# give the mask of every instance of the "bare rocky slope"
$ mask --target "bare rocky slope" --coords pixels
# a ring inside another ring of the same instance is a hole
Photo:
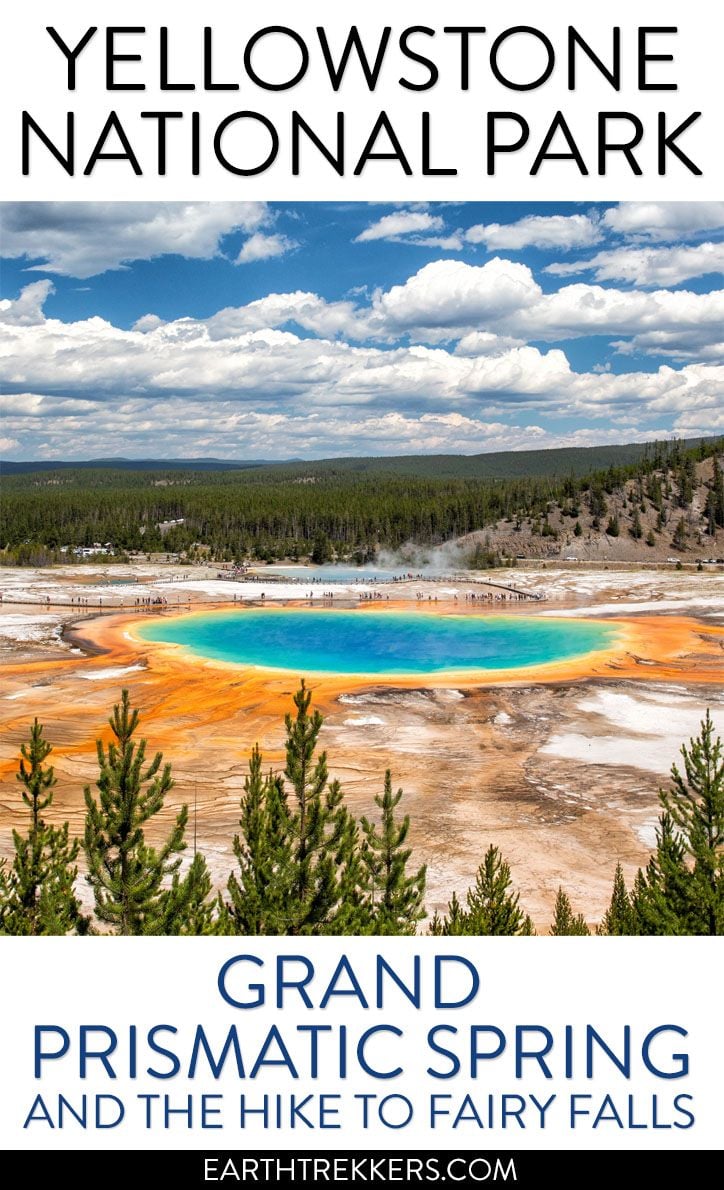
[[[498,521],[495,525],[460,538],[458,544],[468,552],[477,548],[505,557],[603,562],[668,562],[679,560],[684,564],[724,559],[724,528],[718,526],[713,536],[707,503],[715,481],[714,460],[708,459],[694,465],[691,480],[682,484],[682,476],[672,471],[657,471],[642,479],[632,479],[610,491],[603,488],[583,491],[562,502],[550,502],[546,518]]]

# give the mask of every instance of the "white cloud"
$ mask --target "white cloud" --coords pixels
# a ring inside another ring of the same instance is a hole
[[[695,246],[652,247],[648,246],[624,247],[599,253],[588,261],[557,262],[546,267],[544,271],[552,275],[563,276],[593,270],[597,281],[621,280],[642,286],[673,286],[695,277],[724,272],[724,243],[706,242]]]
[[[476,356],[494,354],[498,354],[509,348],[523,346],[523,342],[510,337],[501,336],[492,332],[482,331],[471,331],[464,335],[458,342],[455,348],[455,354],[459,356]]]
[[[53,282],[36,279],[13,301],[0,301],[0,382],[6,391],[3,450],[27,457],[49,452],[58,457],[106,453],[110,439],[119,453],[148,454],[151,439],[167,454],[282,457],[297,454],[505,449],[643,438],[690,426],[692,433],[719,427],[724,413],[724,290],[700,293],[665,288],[723,267],[724,246],[703,240],[702,228],[724,204],[621,204],[597,222],[588,215],[537,217],[449,232],[440,216],[409,203],[376,221],[358,239],[389,239],[452,251],[475,236],[489,247],[545,246],[562,252],[549,274],[563,276],[591,268],[597,283],[570,282],[546,294],[528,265],[496,255],[475,266],[456,259],[436,259],[388,290],[359,289],[336,301],[307,290],[273,294],[202,317],[177,317],[167,322],[150,309],[129,330],[99,316],[68,323],[44,314]],[[9,204],[10,255],[42,258],[58,271],[77,274],[171,251],[199,257],[219,253],[228,230],[237,230],[238,263],[277,257],[297,246],[273,224],[264,204],[186,204],[53,205]],[[599,361],[577,372],[562,345],[566,340],[598,336]],[[616,354],[664,357],[668,364],[626,372]],[[563,251],[596,243],[605,229],[606,249],[589,251],[587,261],[568,261]],[[675,225],[677,238],[696,234],[694,242],[663,246]],[[630,237],[624,246],[609,247],[618,233]]]
[[[7,392],[7,417],[39,419],[54,430],[61,422],[80,434],[89,417],[97,418],[99,405],[143,411],[139,424],[163,440],[179,408],[191,427],[191,410],[203,410],[195,420],[196,428],[217,420],[217,409],[235,407],[288,417],[324,413],[331,426],[347,424],[351,410],[367,407],[379,415],[458,414],[485,418],[510,416],[511,410],[535,409],[540,416],[609,416],[612,410],[624,410],[632,417],[705,408],[717,411],[724,403],[724,368],[700,362],[679,369],[663,366],[652,372],[619,373],[574,372],[564,351],[483,339],[468,341],[466,354],[417,344],[386,349],[326,338],[304,337],[273,327],[242,329],[233,325],[233,310],[204,320],[186,318],[126,331],[98,317],[68,324],[52,318],[39,323],[5,322],[1,376]],[[634,295],[574,285],[577,296],[564,293],[557,317],[562,319],[598,294],[614,301],[613,309],[593,300],[591,309],[611,322],[626,318],[626,302],[659,300],[659,320],[665,298],[689,301],[692,327],[700,321],[699,295],[685,294]],[[419,319],[422,312],[416,292],[397,295],[395,315]],[[473,285],[471,301],[480,302],[481,269],[469,269],[463,284]],[[447,316],[448,287],[437,293],[439,316]],[[540,322],[540,300],[519,313]],[[20,439],[19,426],[7,424],[7,432]],[[301,306],[315,295],[298,295]],[[486,274],[482,300],[492,279]],[[13,308],[0,312],[0,318],[13,315]],[[451,280],[461,284],[457,268]]]
[[[284,255],[298,246],[297,242],[282,234],[266,234],[262,232],[256,232],[247,239],[243,245],[235,262],[237,264],[241,264],[260,261]]]
[[[496,335],[500,352],[533,341],[553,342],[593,335],[616,339],[615,348],[620,352],[660,353],[682,360],[723,360],[724,290],[710,292],[625,290],[576,282],[544,295],[527,266],[495,257],[482,266],[472,266],[458,260],[440,260],[425,266],[401,285],[375,292],[368,303],[358,305],[352,300],[330,302],[311,292],[272,294],[240,307],[227,307],[203,321],[182,317],[167,325],[151,313],[140,319],[133,330],[144,332],[138,344],[163,338],[168,344],[197,343],[200,327],[209,342],[297,327],[314,336],[338,341],[399,344],[401,339],[426,344],[463,343],[459,354],[477,355],[481,346],[488,352],[485,339],[472,340],[471,335]],[[48,283],[34,283],[16,301],[0,303],[0,321],[32,323],[43,317],[38,309]],[[71,325],[76,336],[83,327],[106,324],[98,318]]]
[[[514,450],[628,441],[667,436],[658,425],[645,432],[630,424],[584,426],[574,431],[547,429],[524,416],[517,417],[514,424],[475,413],[439,410],[430,412],[364,411],[332,420],[325,409],[302,412],[251,409],[232,401],[216,401],[211,417],[206,401],[191,398],[158,400],[133,398],[94,403],[88,402],[83,416],[56,408],[46,423],[38,407],[34,416],[17,416],[19,447],[7,447],[16,457],[88,458],[106,453],[110,435],[119,453],[148,458],[150,436],[162,441],[165,455],[187,457],[202,454],[230,458],[281,458],[297,456],[317,457],[365,452],[382,454]],[[38,432],[49,432],[38,446]]]
[[[108,270],[121,268],[129,262],[171,253],[194,259],[210,259],[219,253],[221,238],[234,231],[253,232],[270,220],[267,205],[261,202],[77,203],[2,203],[3,256],[42,260],[33,269],[84,279]]]
[[[669,335],[668,350],[680,348],[681,358],[699,358],[699,351],[720,342],[724,315],[724,290],[701,294],[685,291],[631,291],[577,283],[544,295],[527,265],[496,257],[479,267],[450,259],[427,264],[403,284],[373,295],[371,310],[353,314],[361,336],[394,339],[403,334],[433,343],[462,339],[470,332],[494,333],[509,339],[554,341],[592,335],[616,335],[634,339],[653,332]]]
[[[373,315],[387,327],[402,330],[409,328],[437,328],[444,332],[450,328],[476,328],[488,321],[498,322],[506,313],[524,308],[539,299],[541,292],[528,266],[496,257],[481,266],[472,266],[460,261],[449,260],[432,262],[422,268],[402,285],[398,285],[385,292],[375,294],[373,301]]]
[[[694,326],[689,328],[661,329],[654,328],[634,335],[630,338],[612,341],[611,346],[620,355],[644,354],[668,357],[679,361],[689,359],[704,362],[718,362],[724,360],[724,337],[720,326],[709,325],[702,328]]]
[[[684,237],[724,228],[724,202],[622,202],[604,213],[602,222],[608,230],[625,235],[644,239],[667,240]]]
[[[465,388],[468,393],[488,393],[498,391],[517,393],[539,393],[557,392],[566,388],[571,376],[571,369],[565,353],[557,348],[543,353],[536,347],[524,346],[505,351],[499,355],[477,357],[470,362],[470,367],[464,381]]]
[[[381,240],[399,240],[414,233],[443,231],[444,222],[441,216],[433,216],[423,211],[407,209],[394,212],[386,215],[370,225],[355,237],[354,242],[360,243]]]
[[[438,248],[445,251],[460,251],[464,246],[462,237],[459,232],[454,232],[447,235],[414,237],[405,241],[420,246]]]
[[[144,332],[156,329],[164,324],[164,320],[154,314],[147,314],[137,319],[133,326],[133,330]]]
[[[18,298],[13,301],[6,299],[0,300],[0,321],[10,325],[33,325],[44,322],[45,317],[43,308],[48,296],[54,292],[54,287],[52,282],[46,279],[31,283],[23,288]]]
[[[653,372],[647,373],[600,374],[594,377],[587,374],[572,374],[568,392],[571,411],[586,411],[590,416],[598,407],[599,415],[610,417],[612,410],[619,408],[630,410],[646,411],[649,416],[707,408],[720,411],[724,405],[724,366],[710,366],[702,364],[691,364],[679,369],[663,365]]]
[[[487,225],[481,224],[471,226],[465,233],[465,238],[469,243],[485,245],[488,251],[519,250],[530,246],[542,249],[560,249],[590,247],[602,238],[597,222],[587,215],[578,214],[570,216],[528,216],[509,224],[492,223]]]
[[[701,294],[685,291],[658,290],[653,292],[629,291],[579,283],[562,287],[557,292],[540,296],[538,301],[510,314],[499,326],[521,338],[549,341],[592,335],[620,335],[643,344],[642,336],[667,334],[670,346],[680,344],[682,357],[699,358],[702,349],[721,340],[721,329],[724,322],[724,290]]]
[[[273,293],[249,303],[245,306],[224,308],[206,321],[211,338],[222,338],[245,331],[262,329],[266,327],[281,327],[291,324],[318,335],[335,338],[341,335],[354,339],[372,338],[374,332],[368,312],[348,300],[330,302],[309,291],[296,291],[282,294]]]
[[[702,411],[696,410],[688,411],[677,418],[674,424],[677,433],[686,437],[708,436],[724,430],[724,409],[714,410],[708,409]]]
[[[423,267],[403,284],[386,291],[375,291],[369,304],[359,305],[350,300],[328,302],[312,292],[274,293],[243,306],[226,308],[207,320],[210,334],[216,337],[247,330],[295,325],[315,334],[361,340],[396,342],[402,334],[432,342],[454,339],[488,322],[493,323],[539,299],[541,291],[527,266],[495,257],[479,267],[452,260],[435,261]]]
[[[11,452],[20,445],[18,439],[7,437],[0,437],[0,452],[4,453]]]

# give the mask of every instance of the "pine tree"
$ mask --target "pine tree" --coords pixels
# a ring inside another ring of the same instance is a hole
[[[252,753],[241,806],[240,831],[233,844],[239,871],[231,875],[227,885],[230,901],[222,906],[220,928],[228,933],[306,935],[335,934],[361,934],[372,931],[371,917],[365,892],[357,823],[344,805],[340,782],[329,780],[326,753],[315,754],[323,719],[317,710],[310,714],[311,693],[303,682],[294,697],[296,715],[286,715],[286,761],[284,776],[262,773],[262,758],[257,747]]]
[[[683,516],[678,523],[672,538],[672,545],[677,549],[685,549],[686,543],[686,525]]]
[[[626,936],[638,934],[637,920],[626,887],[622,867],[619,862],[616,867],[611,900],[608,908],[596,932],[600,935]]]
[[[690,881],[690,872],[686,865],[683,842],[674,828],[671,817],[667,812],[660,817],[656,835],[656,849],[645,870],[638,870],[631,896],[631,902],[638,926],[637,932],[646,935],[679,935],[688,933],[688,892]]]
[[[685,916],[688,927],[686,933],[714,935],[724,933],[724,749],[720,738],[714,739],[714,726],[708,709],[699,736],[681,748],[684,765],[683,775],[675,764],[671,769],[672,783],[669,791],[660,791],[660,799],[665,813],[670,816],[673,830],[678,836],[691,874],[687,883]]]
[[[342,794],[339,782],[334,782],[332,787],[336,790],[340,798],[339,823],[334,861],[338,875],[338,901],[330,920],[329,927],[325,932],[341,935],[357,935],[378,933],[370,905],[367,889],[367,875],[364,867],[357,820],[341,805]]]
[[[197,936],[221,933],[216,903],[212,898],[212,883],[206,860],[202,853],[197,852],[193,856],[186,873],[174,872],[170,885],[164,892],[160,905],[160,912],[154,933],[161,935]]]
[[[230,901],[225,907],[226,920],[224,928],[230,933],[248,935],[279,935],[285,933],[293,878],[292,859],[291,820],[282,778],[271,773],[263,774],[263,759],[257,744],[251,754],[241,802],[240,833],[235,836],[233,846],[239,871],[230,875],[227,886]]]
[[[519,906],[519,895],[511,890],[510,868],[497,847],[490,845],[476,875],[475,885],[467,892],[467,915],[470,935],[514,935],[522,933],[526,925],[525,916]]]
[[[344,807],[341,787],[337,781],[329,782],[326,752],[315,754],[323,718],[316,709],[310,716],[311,693],[303,680],[293,699],[297,714],[285,716],[286,740],[286,758],[285,775],[291,786],[294,810],[291,820],[292,857],[291,887],[287,905],[287,934],[362,933],[369,927],[359,891],[359,856],[356,824]]]
[[[711,489],[708,493],[704,509],[703,515],[706,522],[706,532],[710,537],[715,537],[717,528],[716,521],[716,507],[717,503],[715,494]]]
[[[296,716],[286,714],[285,725],[287,734],[285,775],[291,783],[296,805],[292,820],[293,849],[292,854],[293,871],[291,875],[287,933],[306,933],[327,922],[337,902],[338,895],[336,874],[331,856],[329,830],[336,844],[341,831],[335,813],[339,806],[338,789],[328,786],[328,771],[325,751],[313,760],[323,719],[316,709],[310,717],[311,694],[303,682],[294,697]]]
[[[631,535],[635,540],[640,540],[643,535],[643,529],[639,509],[636,507],[633,518],[632,524],[630,529]]]
[[[322,564],[330,562],[333,556],[331,543],[326,533],[320,529],[315,536],[312,550],[310,554],[310,559],[313,564]]]
[[[724,474],[719,459],[715,457],[713,467],[713,477],[712,490],[714,497],[714,514],[715,524],[720,527],[724,527]]]
[[[194,919],[199,925],[199,914],[208,877],[202,857],[197,857],[184,878],[180,875],[181,857],[186,845],[184,839],[188,816],[187,805],[182,806],[165,841],[157,849],[146,842],[144,826],[162,810],[165,798],[173,786],[170,763],[162,766],[162,754],[158,751],[150,762],[146,762],[146,740],[134,741],[139,719],[139,710],[131,707],[128,691],[123,689],[121,703],[116,705],[109,721],[113,738],[107,748],[97,740],[98,773],[98,801],[87,786],[85,790],[86,814],[84,845],[88,868],[88,880],[94,892],[96,917],[121,935],[178,934],[192,932]]]
[[[599,527],[600,522],[607,512],[607,500],[602,486],[599,481],[593,481],[590,487],[588,499],[589,503],[589,507],[593,520],[593,528]]]
[[[436,910],[430,925],[429,934],[435,936],[460,936],[469,934],[467,915],[462,907],[456,892],[454,890],[451,899],[448,905],[447,912],[442,918]]]
[[[70,840],[68,822],[57,828],[46,823],[42,815],[52,804],[56,781],[53,766],[44,764],[53,748],[43,736],[43,728],[36,718],[30,730],[28,742],[21,745],[21,757],[16,778],[22,786],[22,799],[29,812],[30,820],[27,835],[13,830],[14,853],[12,865],[0,872],[0,929],[7,935],[62,935],[88,932],[88,919],[82,915],[80,903],[74,892],[77,869],[78,842]]]
[[[393,795],[390,769],[385,774],[383,794],[375,796],[375,803],[381,811],[381,830],[364,816],[361,821],[364,838],[362,858],[370,886],[369,903],[373,932],[378,935],[410,935],[416,933],[416,924],[425,916],[424,899],[426,876],[425,865],[412,875],[407,876],[407,863],[411,855],[411,849],[404,846],[409,830],[410,820],[407,814],[401,822],[395,820],[395,811],[402,797],[402,788]]]
[[[516,935],[521,936],[535,935],[532,919],[520,909],[518,894],[511,889],[510,869],[497,847],[491,845],[486,852],[483,861],[477,871],[475,884],[466,892],[466,909],[461,904],[455,891],[448,905],[447,915],[441,916],[436,912],[428,933],[438,936]]]
[[[552,936],[587,936],[591,934],[582,914],[574,914],[569,897],[560,886],[556,898],[554,913],[554,919],[549,932]]]
[[[10,907],[10,888],[6,861],[3,857],[0,861],[0,935],[7,933],[4,923],[9,913]]]

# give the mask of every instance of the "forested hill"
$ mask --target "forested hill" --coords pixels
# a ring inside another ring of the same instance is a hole
[[[308,462],[279,463],[274,465],[275,472],[293,476],[334,474],[345,475],[364,475],[379,474],[425,478],[502,480],[524,478],[564,478],[569,476],[582,477],[611,468],[627,467],[642,460],[657,449],[656,443],[635,443],[621,445],[496,452],[472,455],[410,455],[379,457],[344,457]],[[683,449],[698,447],[702,439],[681,441]]]
[[[663,560],[676,552],[705,557],[724,554],[724,481],[722,440],[708,439],[689,447],[680,442],[651,444],[634,458],[578,475],[571,465],[563,472],[493,476],[432,471],[434,460],[425,458],[426,472],[414,472],[415,460],[350,460],[263,466],[229,470],[122,469],[110,467],[27,472],[3,477],[0,510],[0,564],[38,566],[78,558],[84,550],[100,550],[121,559],[140,553],[188,560],[295,559],[311,555],[316,562],[334,557],[371,562],[381,549],[396,550],[409,543],[427,546],[462,540],[463,561],[478,568],[508,557],[574,557],[582,559]],[[477,457],[537,460],[546,453],[563,458],[567,451]],[[455,466],[476,461],[457,458]],[[452,456],[440,457],[452,467]]]
[[[210,458],[167,459],[157,458],[129,459],[122,457],[101,458],[82,461],[0,461],[0,472],[6,476],[43,472],[92,470],[99,471],[149,472],[178,471],[205,472],[255,469],[274,470],[279,477],[286,475],[360,474],[379,473],[436,478],[463,478],[500,479],[543,476],[548,477],[585,476],[597,471],[634,464],[657,448],[655,443],[630,443],[616,445],[499,452],[470,455],[451,454],[343,457],[309,461],[233,460]],[[684,448],[699,446],[700,439],[680,440],[679,445]]]
[[[84,460],[27,460],[23,461],[9,460],[0,460],[0,473],[6,476],[50,472],[57,472],[98,470],[121,471],[219,471],[238,470],[256,467],[274,465],[272,460],[247,461],[241,460],[226,460],[214,458],[169,459],[147,458],[129,459],[122,456]]]

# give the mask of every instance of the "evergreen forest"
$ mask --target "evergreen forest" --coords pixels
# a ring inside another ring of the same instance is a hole
[[[265,561],[311,557],[318,562],[340,557],[362,563],[374,560],[379,550],[397,550],[408,543],[434,546],[494,526],[509,528],[511,558],[527,532],[540,537],[559,537],[562,527],[641,539],[642,548],[654,545],[659,537],[681,550],[693,539],[706,551],[724,526],[724,480],[719,459],[723,442],[707,438],[693,445],[675,441],[627,447],[512,453],[500,455],[357,459],[235,467],[225,464],[137,463],[43,467],[19,464],[4,468],[0,514],[0,565],[40,566],[76,560],[74,551],[102,544],[117,561],[156,554],[191,561]],[[697,478],[696,465],[712,459],[711,477],[702,482]]]

